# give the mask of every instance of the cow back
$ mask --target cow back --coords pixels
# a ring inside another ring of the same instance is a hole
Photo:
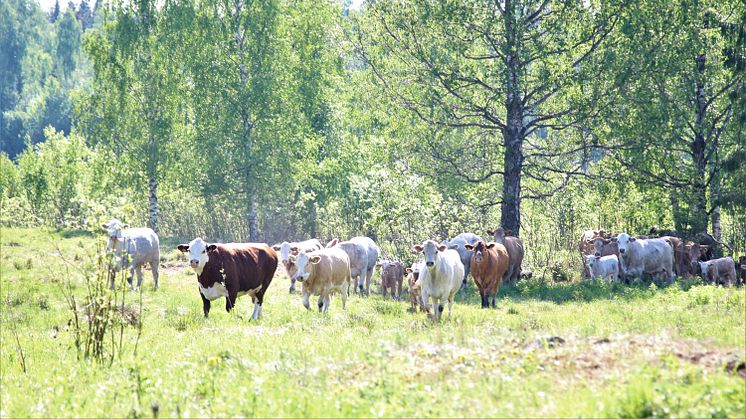
[[[278,258],[276,252],[266,244],[250,243],[229,243],[225,244],[216,244],[215,250],[209,252],[209,260],[205,266],[202,273],[198,278],[203,287],[209,288],[216,282],[222,282],[229,290],[234,289],[238,292],[242,292],[255,289],[262,285],[262,290],[266,290],[271,282],[278,264]]]

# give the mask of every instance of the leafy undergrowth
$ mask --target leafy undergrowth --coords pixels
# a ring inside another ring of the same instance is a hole
[[[681,281],[666,288],[647,283],[628,286],[595,282],[550,284],[535,280],[501,291],[497,310],[481,310],[473,286],[458,297],[452,317],[435,326],[424,314],[407,313],[407,303],[381,299],[380,294],[367,298],[351,297],[346,311],[335,298],[327,315],[303,309],[299,294],[287,294],[288,277],[280,271],[265,298],[264,319],[251,322],[251,301],[241,297],[233,314],[226,313],[220,300],[215,302],[209,319],[204,319],[194,275],[173,251],[164,247],[160,290],[154,292],[150,272],[145,272],[141,338],[135,355],[136,327],[124,327],[124,351],[111,367],[77,358],[62,289],[68,270],[77,296],[85,293],[79,274],[62,262],[64,258],[72,266],[82,265],[100,246],[102,238],[37,230],[3,230],[1,235],[0,284],[2,301],[0,416],[286,416],[742,416],[746,405],[746,292],[742,289],[703,286],[695,281]],[[126,308],[137,313],[139,293],[131,293]],[[21,352],[27,372],[22,371]]]

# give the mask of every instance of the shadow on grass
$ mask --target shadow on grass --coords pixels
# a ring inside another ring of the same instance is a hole
[[[552,302],[556,304],[561,304],[575,302],[589,302],[597,300],[609,300],[619,298],[628,300],[635,299],[646,299],[651,298],[668,287],[678,287],[685,291],[689,290],[692,286],[702,284],[700,278],[678,278],[674,283],[669,285],[654,280],[637,280],[629,285],[618,282],[611,283],[595,280],[590,280],[575,282],[561,282],[555,283],[547,282],[537,279],[523,280],[515,286],[502,286],[498,294],[498,298],[506,297],[517,302],[533,300]],[[468,289],[460,292],[457,301],[466,304],[482,305],[476,286],[472,282]]]
[[[69,239],[79,237],[93,237],[97,235],[97,234],[90,231],[78,229],[60,229],[56,231],[62,238]]]

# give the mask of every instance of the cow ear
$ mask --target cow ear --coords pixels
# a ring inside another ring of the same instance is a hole
[[[300,248],[296,246],[292,246],[290,250],[295,253],[299,253],[300,252]]]
[[[326,248],[329,248],[334,246],[338,243],[338,239],[337,238],[333,238],[330,242],[327,243]]]
[[[321,257],[319,255],[315,255],[311,257],[310,256],[309,261],[313,264],[317,264],[321,261]]]
[[[276,251],[277,251],[281,250],[281,246],[278,244],[276,244],[272,246],[272,249]]]
[[[489,242],[486,246],[487,249],[491,249],[497,244],[494,242]]]
[[[422,252],[423,248],[421,245],[416,245],[412,247],[412,250],[416,253]]]
[[[630,237],[629,241],[632,242],[636,241],[636,238],[634,237]]]
[[[494,235],[494,231],[492,230],[488,230],[485,232],[489,235]]]
[[[125,224],[121,226],[123,227],[121,228],[125,229],[129,228],[129,225],[127,224]]]
[[[108,229],[109,228],[109,224],[107,223],[103,223],[102,226],[104,229]]]
[[[210,244],[207,247],[207,251],[210,252],[208,251],[213,251],[218,247],[214,244]]]
[[[189,249],[189,245],[187,244],[179,244],[177,247],[178,250],[182,252],[187,252]]]
[[[411,273],[414,271],[410,268],[406,268],[405,270],[407,273]]]
[[[440,245],[438,248],[438,251],[443,252],[444,252],[444,251],[449,249],[450,248],[444,245]],[[456,247],[457,249],[457,244]]]
[[[506,230],[505,231],[505,236],[512,236],[513,234],[512,230],[508,230],[510,229]]]
[[[289,258],[290,263],[293,263],[294,264],[296,260],[296,256],[294,255],[290,255]]]
[[[612,236],[610,240],[613,242],[617,242],[618,239],[615,235],[613,238]]]
[[[475,247],[473,245],[469,244],[465,244],[465,248],[469,250],[471,250]]]

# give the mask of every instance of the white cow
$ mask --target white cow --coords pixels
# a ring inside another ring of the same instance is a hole
[[[366,295],[370,295],[370,283],[377,261],[380,252],[378,247],[372,239],[364,236],[358,236],[344,242],[340,242],[336,238],[330,241],[325,248],[339,247],[347,253],[350,260],[350,268],[355,292]],[[362,287],[365,283],[365,289]]]
[[[154,280],[155,289],[158,289],[158,271],[160,258],[159,247],[159,239],[156,233],[150,228],[130,228],[117,219],[112,218],[109,222],[101,224],[107,233],[108,239],[106,250],[114,253],[115,260],[111,267],[114,272],[125,269],[129,271],[127,278],[131,291],[133,287],[133,277],[137,272],[137,287],[141,287],[142,279],[142,267],[146,264],[150,264]],[[114,279],[113,274],[110,283],[110,288],[114,289]]]
[[[674,257],[672,244],[665,239],[639,239],[630,236],[626,233],[622,233],[610,240],[617,242],[621,259],[621,264],[623,276],[626,280],[629,276],[638,277],[643,273],[647,273],[653,275],[665,270],[666,277],[672,282],[675,278],[673,267]]]
[[[733,284],[738,284],[738,279],[736,273],[734,260],[730,257],[721,258],[707,261],[699,261],[700,273],[703,280],[716,284],[721,284],[729,287]]]
[[[297,256],[298,254],[311,252],[313,251],[322,249],[323,247],[318,239],[312,239],[299,242],[289,242],[285,241],[280,244],[276,244],[271,247],[275,250],[279,252],[279,257],[280,261],[283,265],[291,278],[291,284],[289,290],[290,293],[294,292],[295,288],[295,280],[290,270],[292,264],[290,262],[290,256],[293,255]]]
[[[464,273],[464,266],[457,251],[431,240],[426,240],[423,244],[414,246],[413,251],[424,254],[424,262],[418,279],[421,289],[421,298],[427,311],[430,306],[430,299],[432,299],[434,321],[439,321],[442,316],[445,301],[448,300],[448,314],[451,315],[454,296],[460,289]]]
[[[590,277],[595,278],[606,279],[610,281],[617,279],[619,272],[619,261],[616,255],[609,255],[601,257],[598,257],[594,255],[587,255]]]

